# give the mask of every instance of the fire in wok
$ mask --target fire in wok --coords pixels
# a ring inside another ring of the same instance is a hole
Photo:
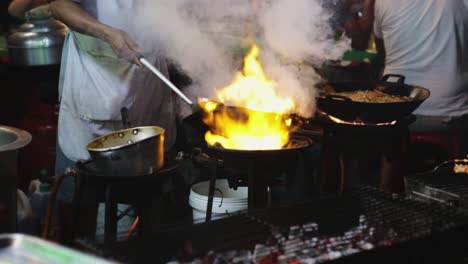
[[[237,73],[232,83],[216,92],[218,102],[203,99],[199,104],[205,114],[203,120],[210,128],[205,137],[206,142],[211,146],[218,146],[226,149],[243,150],[273,150],[285,148],[290,141],[290,134],[294,128],[292,119],[287,116],[295,111],[296,105],[292,99],[281,96],[277,89],[277,83],[267,77],[258,58],[260,51],[255,44],[244,60],[244,67],[242,71]],[[219,107],[220,104],[238,106],[234,108],[226,107]]]

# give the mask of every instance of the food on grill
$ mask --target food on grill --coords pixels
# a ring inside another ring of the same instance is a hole
[[[457,173],[459,173],[468,174],[468,164],[455,164],[454,168],[454,172]]]
[[[389,94],[375,89],[371,90],[361,90],[349,92],[335,92],[331,94],[335,95],[344,96],[349,98],[353,101],[357,102],[374,103],[387,103],[406,102],[411,101],[411,98],[406,96],[402,96]]]

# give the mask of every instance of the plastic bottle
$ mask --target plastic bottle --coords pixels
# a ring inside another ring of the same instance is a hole
[[[50,185],[47,183],[40,183],[38,187],[32,193],[30,198],[32,210],[38,219],[41,226],[44,222],[46,214],[50,196]]]

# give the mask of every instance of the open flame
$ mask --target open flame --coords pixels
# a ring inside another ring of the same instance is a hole
[[[277,83],[267,77],[258,58],[260,50],[255,44],[245,58],[243,71],[237,73],[232,84],[216,91],[218,101],[224,105],[203,99],[199,103],[205,114],[203,121],[209,126],[211,131],[206,132],[205,139],[209,145],[219,145],[226,149],[247,150],[270,150],[283,148],[289,141],[289,135],[292,129],[292,120],[286,114],[294,112],[295,104],[291,98],[285,98],[280,96],[277,91]],[[231,105],[238,107],[229,107]]]
[[[318,111],[319,114],[324,117],[330,120],[335,123],[340,124],[356,126],[392,126],[397,124],[399,122],[396,120],[387,122],[379,123],[367,123],[363,121],[359,120],[349,121],[343,120],[334,116],[327,114],[321,111]]]

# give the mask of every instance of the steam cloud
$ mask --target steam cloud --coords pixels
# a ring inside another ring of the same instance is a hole
[[[350,46],[350,41],[346,39],[336,41],[329,23],[331,14],[321,7],[320,0],[257,0],[256,8],[251,7],[254,0],[138,0],[137,9],[130,17],[129,22],[135,28],[129,29],[130,33],[144,31],[144,34],[132,34],[144,49],[157,46],[164,55],[173,61],[193,80],[193,85],[185,92],[194,99],[198,97],[209,97],[214,99],[215,88],[221,88],[230,83],[241,63],[243,55],[239,51],[243,45],[245,50],[255,41],[261,48],[261,60],[269,77],[278,83],[279,93],[283,96],[292,96],[297,104],[297,113],[309,118],[315,110],[315,92],[314,85],[321,79],[309,65],[301,62],[306,61],[313,64],[319,64],[327,59],[338,59]]]

